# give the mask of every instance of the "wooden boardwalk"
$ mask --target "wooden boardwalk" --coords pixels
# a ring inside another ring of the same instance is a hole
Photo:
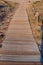
[[[39,58],[39,56],[36,55],[39,55],[39,50],[37,45],[33,37],[33,35],[32,35],[32,31],[31,31],[30,25],[28,20],[27,12],[26,12],[26,4],[23,3],[23,4],[20,4],[20,6],[19,6],[18,10],[16,12],[14,15],[9,26],[8,31],[6,32],[6,37],[2,44],[3,44],[3,47],[2,47],[2,52],[1,52],[2,54],[7,54],[7,55],[31,55],[31,56],[34,55],[34,56],[37,56]],[[1,58],[7,60],[4,58],[5,56]],[[5,57],[7,58],[8,61],[8,58],[9,58],[8,56]],[[12,57],[14,56],[11,57],[10,59],[13,59]],[[21,56],[22,57],[22,56]],[[26,56],[25,56],[26,57]],[[8,58],[7,57],[8,57]],[[18,57],[19,58],[19,57]],[[17,59],[17,58],[16,59]],[[20,60],[20,59],[19,59]]]

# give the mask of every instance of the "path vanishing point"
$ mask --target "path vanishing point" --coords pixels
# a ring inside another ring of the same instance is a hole
[[[2,52],[3,50],[2,55],[1,59],[3,60],[5,60],[8,61],[6,60],[10,61],[36,61],[34,60],[38,61],[39,61],[40,57],[39,53],[40,55],[38,47],[33,36],[29,22],[27,12],[26,10],[27,6],[29,0],[11,0],[18,3],[19,3],[19,7],[18,8],[13,16],[11,21],[7,32],[6,33],[6,37],[2,44],[3,44],[2,49],[3,49]],[[10,0],[8,0],[8,1],[9,1]],[[3,54],[4,54],[4,55],[3,56]],[[33,59],[33,60],[32,60],[32,59]]]

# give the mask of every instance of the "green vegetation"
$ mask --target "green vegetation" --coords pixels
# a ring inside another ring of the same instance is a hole
[[[42,21],[43,20],[43,16],[40,16],[40,20]]]
[[[34,2],[33,3],[33,4],[37,4],[41,1],[36,1]]]
[[[15,8],[17,4],[18,3],[11,2],[13,1],[10,1],[6,2],[9,6]]]

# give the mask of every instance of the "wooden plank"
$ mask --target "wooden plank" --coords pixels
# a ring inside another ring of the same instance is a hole
[[[35,55],[2,55],[4,54],[0,55],[1,56],[0,61],[7,61],[11,62],[9,61],[21,62],[40,62],[40,56],[38,55],[33,56]]]
[[[0,65],[42,65],[43,63],[39,62],[0,62]]]

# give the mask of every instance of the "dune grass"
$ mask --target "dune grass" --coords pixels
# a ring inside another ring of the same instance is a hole
[[[16,8],[18,7],[18,3],[17,3],[10,1],[0,0],[0,43],[4,40],[5,34],[8,29],[9,24],[11,20]]]
[[[41,29],[43,17],[43,2],[41,1],[38,1],[31,3],[31,5],[28,5],[28,7],[27,11],[29,11],[29,15],[28,13],[30,24],[34,38],[35,38],[36,42],[40,47],[41,43],[42,33],[42,30]],[[36,12],[37,12],[39,13],[40,17],[38,22],[38,18],[39,17],[35,16]],[[41,12],[42,14],[41,16],[40,14]],[[30,8],[29,9],[29,7],[30,7]],[[35,14],[34,14],[34,13],[35,13]]]

